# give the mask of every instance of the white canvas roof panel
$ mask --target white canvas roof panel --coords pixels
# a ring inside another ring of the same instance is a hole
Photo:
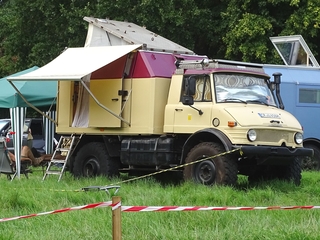
[[[14,77],[9,77],[7,81],[13,81],[38,80],[47,80],[51,81],[56,80],[62,81],[65,80],[74,81],[78,81],[87,75],[91,73],[129,53],[141,47],[141,45],[127,45],[123,46],[116,46],[94,47],[70,48],[67,49],[55,59],[44,66],[32,72],[18,76]]]
[[[101,42],[114,46],[118,45],[133,44],[142,44],[146,50],[175,53],[184,54],[194,54],[194,52],[161,36],[133,23],[104,19],[100,19],[92,17],[84,17],[84,20],[95,26],[99,32],[99,36],[97,36]],[[103,41],[101,41],[101,30],[105,31],[107,35]]]

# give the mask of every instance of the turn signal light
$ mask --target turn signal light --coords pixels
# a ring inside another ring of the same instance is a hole
[[[237,122],[233,121],[228,121],[228,125],[229,127],[233,127],[237,126]]]

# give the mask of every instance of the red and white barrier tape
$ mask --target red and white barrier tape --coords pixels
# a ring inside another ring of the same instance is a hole
[[[157,212],[172,211],[210,211],[233,210],[287,210],[302,209],[306,210],[313,209],[320,209],[320,206],[285,206],[283,207],[279,206],[257,207],[216,207],[194,206],[121,206],[121,202],[114,204],[110,201],[106,202],[103,202],[74,207],[69,208],[65,208],[57,210],[46,212],[15,217],[8,218],[4,218],[0,219],[0,222],[29,218],[39,216],[51,214],[61,213],[70,211],[79,210],[89,209],[103,207],[112,207],[112,210],[115,210],[121,207],[121,211],[126,212],[149,212],[153,211]]]
[[[122,206],[121,209],[124,212],[143,212],[154,211],[158,212],[165,211],[211,211],[232,210],[284,210],[303,209],[320,209],[320,206],[287,206],[283,207],[279,206],[259,207],[212,207],[190,206],[154,206]]]
[[[106,202],[103,202],[91,204],[80,206],[68,208],[61,209],[52,211],[35,214],[26,215],[22,216],[7,218],[0,219],[0,222],[2,222],[14,220],[29,218],[39,216],[51,214],[61,213],[71,211],[77,210],[81,210],[95,208],[104,207],[113,206],[112,202],[110,201]]]

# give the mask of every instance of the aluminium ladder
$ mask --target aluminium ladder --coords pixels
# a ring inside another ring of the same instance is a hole
[[[71,156],[73,151],[79,142],[82,136],[76,136],[73,134],[70,136],[61,136],[57,146],[53,154],[45,172],[42,180],[45,180],[48,175],[59,175],[58,182],[60,181],[64,172],[66,168],[66,166],[70,156]]]

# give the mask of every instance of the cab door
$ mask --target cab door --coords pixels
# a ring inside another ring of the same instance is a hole
[[[212,90],[209,75],[194,75],[195,81],[195,91],[191,94],[193,101],[193,105],[184,105],[182,102],[182,98],[188,94],[186,91],[187,79],[192,76],[184,76],[182,84],[182,92],[181,96],[180,101],[175,107],[174,116],[174,133],[192,133],[198,130],[210,127],[211,126],[212,112]]]

